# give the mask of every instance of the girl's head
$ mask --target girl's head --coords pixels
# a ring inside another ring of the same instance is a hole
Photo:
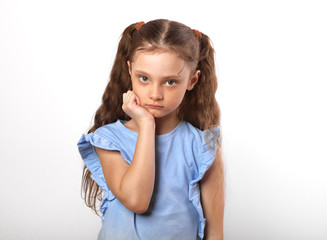
[[[120,40],[115,60],[110,75],[110,80],[105,90],[102,100],[102,104],[97,111],[94,120],[94,125],[88,132],[93,132],[100,126],[117,121],[117,119],[126,120],[130,119],[122,109],[123,100],[122,94],[133,88],[132,79],[136,77],[133,72],[136,59],[141,54],[175,53],[184,63],[189,75],[187,77],[195,83],[185,93],[178,108],[178,115],[180,119],[190,122],[194,126],[202,130],[219,125],[220,121],[220,110],[215,98],[215,93],[217,89],[217,79],[215,71],[214,50],[211,45],[209,37],[205,34],[194,31],[189,27],[181,23],[164,19],[159,19],[150,21],[141,26],[136,24],[132,24],[125,29]]]

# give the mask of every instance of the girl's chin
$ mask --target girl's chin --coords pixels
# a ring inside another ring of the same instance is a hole
[[[161,110],[161,111],[150,109],[147,110],[154,116],[154,118],[158,119],[161,118],[167,118],[167,119],[172,117],[176,117],[174,115],[176,114],[177,116],[176,112],[170,112],[168,113]]]
[[[155,118],[161,118],[166,116],[167,115],[163,113],[158,111],[159,110],[149,109],[148,110],[154,117]]]

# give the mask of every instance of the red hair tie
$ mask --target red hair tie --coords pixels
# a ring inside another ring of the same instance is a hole
[[[138,22],[135,26],[136,30],[138,31],[145,23],[142,21]]]
[[[196,35],[199,39],[202,39],[202,35],[201,32],[197,31],[199,30],[193,29],[192,29]]]

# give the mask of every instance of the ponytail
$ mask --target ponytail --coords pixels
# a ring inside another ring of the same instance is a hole
[[[128,68],[127,61],[130,57],[133,34],[136,31],[135,24],[132,24],[126,28],[122,34],[118,47],[115,60],[112,68],[110,76],[110,80],[104,92],[102,99],[102,103],[96,112],[94,120],[94,126],[87,133],[94,132],[98,128],[102,126],[116,121],[119,119],[125,120],[129,120],[129,118],[122,109],[121,107],[123,103],[122,97],[123,93],[128,91],[131,87],[131,83]]]
[[[201,105],[198,107],[203,107],[204,119],[205,117],[204,123],[208,123],[208,125],[202,125],[203,129],[209,129],[214,138],[216,149],[216,157],[210,169],[216,168],[219,172],[219,176],[216,180],[216,189],[214,197],[212,201],[215,202],[215,198],[220,198],[220,201],[225,202],[225,182],[224,165],[222,156],[221,145],[222,138],[221,137],[221,128],[219,131],[219,136],[216,136],[215,132],[211,128],[215,126],[220,126],[220,109],[218,104],[215,98],[215,93],[218,87],[218,83],[215,68],[214,53],[215,53],[208,36],[202,33],[201,48],[197,69],[201,69],[201,76],[199,81],[198,92],[199,96],[208,96],[201,99]]]
[[[136,30],[135,24],[132,24],[126,28],[122,34],[118,47],[116,57],[112,69],[109,82],[104,92],[102,99],[102,103],[96,112],[94,119],[94,124],[88,133],[94,132],[98,128],[104,125],[115,122],[119,119],[124,120],[128,120],[131,118],[122,110],[123,98],[122,100],[123,93],[127,92],[132,87],[128,68],[127,61],[130,58],[133,36]],[[91,177],[91,173],[84,163],[82,178],[82,187],[81,192],[84,192],[84,196],[81,194],[87,206],[93,209],[94,212],[99,216],[96,205],[97,200],[102,202],[103,196],[103,191]]]
[[[192,90],[186,92],[185,96],[180,106],[178,113],[181,119],[185,120],[189,122],[194,126],[202,130],[208,129],[212,127],[220,125],[220,111],[219,106],[215,98],[215,93],[218,87],[216,74],[215,70],[214,51],[211,45],[209,37],[201,32],[203,38],[199,39],[200,42],[200,51],[199,60],[196,69],[201,71],[201,73],[198,82]]]

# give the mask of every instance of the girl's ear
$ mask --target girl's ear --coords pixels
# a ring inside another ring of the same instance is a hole
[[[129,59],[127,62],[129,73],[131,76],[131,65]]]
[[[192,90],[197,82],[198,82],[201,72],[200,70],[197,70],[191,77],[188,84],[187,90]]]

